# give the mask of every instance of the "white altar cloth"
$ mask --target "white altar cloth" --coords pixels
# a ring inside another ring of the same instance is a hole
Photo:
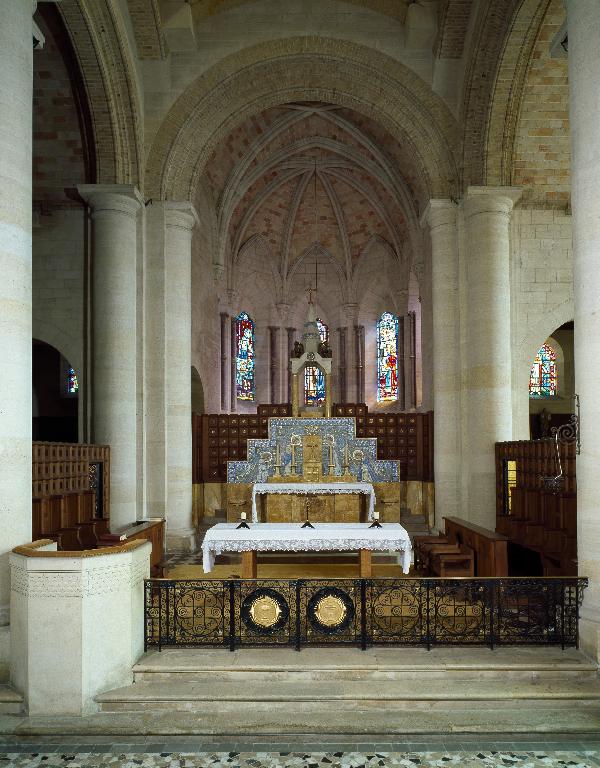
[[[294,494],[305,495],[328,494],[360,494],[369,496],[368,519],[372,521],[375,507],[375,494],[373,484],[365,482],[286,482],[279,483],[254,483],[252,490],[252,522],[258,522],[256,496],[260,494]]]
[[[375,551],[396,551],[400,553],[403,572],[408,575],[411,563],[412,548],[408,532],[398,523],[384,523],[381,528],[371,528],[365,523],[314,523],[314,528],[302,528],[299,523],[263,523],[253,524],[248,528],[237,528],[237,523],[220,523],[208,529],[202,542],[203,566],[205,574],[213,569],[216,556],[226,552],[236,552],[253,551],[261,552],[274,551],[356,551],[360,549]]]

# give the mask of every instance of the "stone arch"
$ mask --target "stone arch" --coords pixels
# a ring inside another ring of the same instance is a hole
[[[489,185],[512,185],[513,157],[522,98],[527,72],[534,47],[551,0],[524,0],[515,16],[504,45],[495,80],[489,112],[489,118],[486,122],[484,142],[484,165],[485,183]]]
[[[248,48],[227,58],[192,83],[174,104],[159,129],[150,152],[147,167],[147,194],[162,199],[191,199],[206,162],[218,143],[235,125],[264,109],[293,101],[321,101],[351,108],[374,119],[406,145],[422,167],[425,186],[424,197],[447,197],[456,192],[457,174],[454,152],[456,140],[456,122],[448,109],[423,80],[397,61],[366,47],[343,41],[312,37],[273,41]]]
[[[574,315],[573,300],[570,298],[555,307],[527,329],[527,335],[521,339],[513,359],[512,373],[513,391],[512,399],[513,419],[513,439],[529,439],[529,408],[528,385],[531,365],[537,351],[546,339],[550,337],[556,330],[566,323],[572,320]]]
[[[96,182],[101,183],[134,184],[141,188],[143,184],[143,147],[141,98],[133,59],[124,22],[117,5],[103,0],[91,0],[85,4],[77,0],[63,0],[58,7],[74,49],[85,87],[94,133],[96,156]]]
[[[204,390],[201,378],[195,366],[191,366],[191,404],[192,412],[200,414],[205,413],[205,403]]]

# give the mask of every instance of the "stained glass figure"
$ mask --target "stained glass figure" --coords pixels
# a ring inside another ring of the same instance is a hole
[[[328,342],[329,330],[328,326],[324,323],[318,318],[316,320],[319,332],[320,340],[322,342]]]
[[[550,345],[545,344],[539,349],[530,372],[529,391],[530,398],[544,398],[556,396],[557,388],[556,352]]]
[[[67,373],[67,394],[73,395],[78,393],[78,381],[76,373],[72,367],[69,367]]]
[[[246,312],[241,312],[236,318],[236,389],[237,399],[254,401],[254,323]]]
[[[398,400],[397,355],[398,329],[398,320],[396,316],[384,311],[377,323],[377,374],[378,378],[377,395],[378,402]]]
[[[317,366],[306,366],[304,370],[305,402],[306,406],[315,406],[322,405],[325,401],[325,377],[323,371]]]

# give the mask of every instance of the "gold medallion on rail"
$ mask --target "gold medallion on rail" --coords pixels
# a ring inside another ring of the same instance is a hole
[[[253,601],[250,607],[249,612],[253,622],[258,626],[267,628],[276,624],[279,619],[281,612],[281,607],[275,599],[267,595],[263,595]]]
[[[335,627],[342,623],[347,613],[347,609],[343,601],[338,597],[330,594],[320,599],[316,605],[315,616],[322,625],[326,627]]]

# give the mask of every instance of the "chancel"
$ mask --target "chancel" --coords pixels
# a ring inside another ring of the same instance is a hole
[[[600,514],[599,381],[600,6],[596,0],[67,0],[3,0],[0,28],[0,728],[3,734],[185,735],[254,743],[270,737],[403,736],[409,733],[597,733],[600,729]]]

